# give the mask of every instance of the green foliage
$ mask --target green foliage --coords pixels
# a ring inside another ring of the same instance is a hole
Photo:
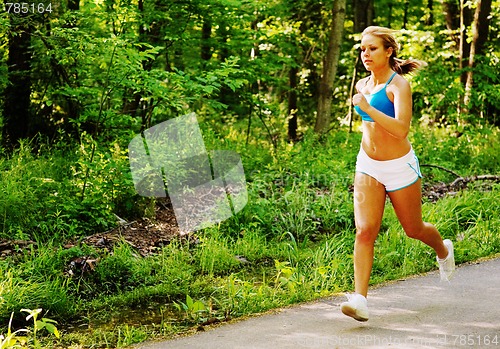
[[[481,124],[487,122],[498,125],[499,121],[498,116],[498,112],[500,109],[500,79],[497,73],[500,64],[498,56],[487,54],[489,55],[476,57],[476,65],[473,71],[474,75],[475,87],[471,92],[471,103],[470,107],[473,112],[469,117],[469,122],[474,125]]]
[[[437,128],[430,132],[427,128],[417,128],[412,137],[414,140],[413,146],[419,156],[420,162],[424,164],[439,164],[463,176],[483,174],[493,174],[498,173],[498,167],[500,163],[500,147],[497,140],[500,135],[498,129],[485,127],[479,128],[462,128],[458,130],[452,127],[442,128]],[[429,176],[429,180],[434,181],[439,179],[449,181],[455,179],[443,177],[443,173],[424,169],[424,175]]]
[[[490,52],[485,55],[475,57],[475,65],[473,70],[474,87],[471,92],[471,103],[467,106],[470,114],[464,114],[459,111],[463,108],[463,97],[466,89],[460,79],[464,71],[459,69],[455,59],[456,54],[453,48],[455,43],[448,40],[446,31],[437,32],[433,30],[402,30],[399,38],[403,48],[400,56],[419,59],[426,62],[427,66],[410,78],[412,84],[414,103],[414,116],[425,125],[441,124],[446,125],[462,125],[466,124],[479,125],[488,123],[493,124],[498,124],[499,96],[498,90],[499,81],[497,72],[499,63],[498,52]],[[436,52],[431,56],[427,52]]]
[[[162,302],[159,312],[175,311],[181,319],[175,326],[186,327],[206,321],[251,313],[350,289],[352,285],[352,253],[354,233],[351,181],[360,135],[340,132],[320,139],[312,134],[306,134],[303,140],[295,145],[281,143],[275,153],[270,154],[256,141],[243,146],[236,140],[245,138],[245,131],[238,131],[236,122],[222,142],[205,123],[208,148],[224,146],[241,152],[248,179],[249,203],[236,217],[198,233],[199,244],[174,243],[164,248],[159,255],[145,258],[139,256],[124,242],[105,254],[82,246],[65,250],[58,245],[76,227],[85,225],[68,206],[81,202],[83,184],[87,177],[85,199],[93,201],[109,214],[115,213],[118,194],[128,190],[129,179],[121,178],[115,171],[126,166],[125,155],[118,144],[107,149],[85,137],[78,149],[53,150],[52,155],[36,155],[26,146],[4,161],[4,183],[16,183],[7,187],[15,198],[24,192],[59,193],[48,200],[43,215],[20,204],[16,208],[33,216],[39,227],[53,227],[60,232],[48,238],[49,228],[35,230],[39,241],[43,235],[49,244],[25,252],[24,256],[0,262],[0,271],[5,277],[1,282],[2,320],[6,323],[12,312],[42,306],[53,314],[59,322],[83,313],[102,323],[110,323],[117,314],[150,303]],[[435,222],[442,235],[455,241],[457,262],[464,262],[499,252],[497,185],[488,192],[472,191],[424,205],[424,219]],[[492,128],[458,130],[448,127],[431,130],[416,128],[411,138],[422,163],[440,164],[464,175],[478,174],[478,170],[498,174],[498,129]],[[435,260],[428,248],[404,235],[392,209],[388,206],[376,248],[373,283],[435,269]],[[144,330],[120,325],[114,334],[99,334],[99,343],[131,343],[145,337]],[[94,270],[69,277],[66,271],[71,259],[86,256],[97,261]],[[451,175],[423,167],[425,181],[452,181]],[[65,168],[61,153],[71,155],[73,166]],[[25,175],[52,180],[24,182]],[[47,188],[33,188],[34,183],[45,183]],[[54,206],[60,213],[46,216]],[[95,150],[93,161],[88,161],[93,146]]]
[[[126,245],[122,245],[115,249],[113,254],[104,258],[98,265],[93,276],[93,283],[91,290],[97,291],[95,287],[99,288],[99,294],[110,294],[115,293],[121,290],[125,291],[133,286],[132,267],[135,257]]]
[[[26,318],[27,321],[33,319],[34,324],[32,333],[33,344],[34,348],[40,348],[40,345],[38,341],[37,335],[38,331],[45,329],[49,333],[54,335],[57,338],[61,337],[57,328],[54,324],[57,324],[57,322],[51,319],[46,318],[38,319],[38,315],[42,312],[42,309],[37,309],[33,310],[27,309],[20,310],[29,314]]]
[[[233,270],[237,269],[239,262],[235,257],[231,248],[231,240],[221,234],[218,234],[215,230],[211,235],[209,230],[206,235],[207,236],[201,238],[201,244],[197,251],[195,258],[195,262],[200,266],[202,272],[211,275],[219,275],[227,273],[228,270]]]
[[[161,1],[140,3],[125,1],[80,3],[78,12],[60,2],[52,15],[26,17],[32,31],[30,51],[31,109],[40,137],[21,141],[15,149],[0,149],[0,238],[34,240],[38,245],[13,257],[0,260],[0,320],[6,324],[12,313],[41,306],[60,320],[112,323],[117,313],[153,304],[160,328],[151,325],[119,324],[112,330],[95,330],[87,346],[125,346],[159,333],[170,335],[207,320],[238,316],[350,289],[352,285],[352,248],[354,237],[352,174],[361,134],[344,132],[340,125],[332,124],[334,132],[320,139],[310,131],[315,118],[317,92],[331,14],[330,4],[313,1],[251,1],[243,0],[171,2]],[[208,149],[230,148],[241,154],[248,182],[249,203],[236,217],[198,233],[199,244],[172,243],[155,256],[142,259],[126,242],[105,253],[83,247],[61,248],[62,243],[115,227],[116,215],[128,221],[153,214],[155,202],[135,194],[127,157],[127,143],[144,129],[189,111],[197,111]],[[425,60],[429,66],[410,78],[414,94],[415,130],[410,139],[423,164],[438,164],[465,176],[499,172],[500,156],[498,123],[500,100],[498,74],[498,1],[493,2],[490,33],[483,56],[476,58],[469,114],[459,113],[464,88],[460,78],[454,34],[446,30],[441,4],[428,9],[414,2],[375,2],[376,23],[404,29],[397,34],[402,46],[400,56]],[[456,261],[464,262],[499,252],[497,184],[484,193],[481,186],[434,203],[424,203],[424,216],[437,225],[444,236],[456,241]],[[377,244],[373,283],[435,269],[435,260],[427,248],[406,238],[389,206]],[[345,119],[356,53],[352,7],[349,6],[332,110],[337,122]],[[0,46],[0,93],[4,92],[9,82],[9,38],[16,34],[13,23],[5,11],[0,14],[0,32],[5,39]],[[94,270],[69,277],[66,270],[72,259],[84,256],[98,260]],[[287,123],[292,115],[298,116],[300,143],[287,143]],[[452,176],[437,169],[423,168],[426,183],[454,180]],[[35,319],[35,330],[54,330],[54,322]],[[295,91],[299,104],[289,111],[288,99]],[[3,129],[3,105],[0,101],[0,125]],[[8,329],[8,337],[18,336]],[[298,80],[292,85],[293,72]]]
[[[302,142],[292,146],[288,145],[262,170],[256,170],[252,173],[249,206],[257,213],[247,218],[251,220],[256,220],[265,227],[265,231],[272,237],[280,236],[284,233],[290,232],[297,240],[303,241],[315,236],[318,232],[333,232],[353,228],[353,207],[348,188],[352,181],[352,174],[350,170],[354,164],[356,152],[352,147],[360,138],[343,133],[335,136],[324,144],[318,144],[315,134],[307,134]],[[353,151],[347,153],[333,143],[345,142],[346,148]]]
[[[56,326],[57,322],[48,318],[37,319],[40,313],[41,315],[42,309],[37,309],[33,310],[29,309],[21,309],[22,312],[26,312],[29,314],[26,318],[26,322],[32,319],[33,323],[33,330],[21,329],[12,332],[12,326],[13,312],[9,322],[7,336],[0,335],[0,349],[15,348],[31,348],[38,349],[42,348],[38,338],[38,331],[44,330],[53,335],[58,339],[60,338],[60,334]],[[26,333],[28,336],[20,336],[19,333]]]
[[[74,147],[47,147],[43,144],[37,155],[33,145],[25,143],[8,158],[0,158],[0,179],[2,195],[0,199],[0,216],[3,220],[0,236],[18,239],[33,239],[41,242],[87,235],[94,232],[107,230],[116,225],[116,215],[129,219],[147,216],[151,213],[152,200],[141,197],[135,192],[129,167],[127,150],[118,141],[105,146],[95,141],[88,134],[83,134],[81,143]]]
[[[6,273],[1,291],[1,295],[5,303],[2,307],[0,314],[0,320],[5,321],[8,319],[10,313],[19,311],[25,307],[33,308],[39,305],[43,304],[45,309],[52,312],[55,316],[64,317],[70,317],[74,315],[76,308],[75,300],[67,294],[70,292],[67,289],[68,285],[64,283],[62,279],[57,279],[45,280],[37,277],[33,277],[28,280],[23,280],[19,275]]]
[[[174,302],[174,306],[179,312],[183,312],[187,318],[191,321],[199,322],[199,321],[207,318],[201,317],[207,313],[208,313],[209,309],[205,303],[200,300],[195,301],[188,295],[186,295],[186,302],[178,301],[180,302]]]
[[[2,195],[0,202],[0,208],[3,219],[2,236],[25,238],[33,238],[37,229],[44,231],[54,236],[59,235],[60,230],[55,226],[61,218],[61,213],[56,209],[60,198],[59,191],[64,188],[62,184],[70,173],[63,168],[62,158],[56,153],[38,157],[32,154],[30,145],[24,143],[12,156],[10,160],[4,158],[0,162],[2,169],[0,176]],[[40,220],[34,218],[40,215],[47,218]],[[72,227],[67,227],[69,231]]]
[[[331,5],[307,0],[293,1],[200,1],[146,4],[123,1],[112,3],[81,3],[79,11],[72,11],[60,3],[52,15],[29,17],[33,30],[31,50],[32,111],[41,132],[52,137],[59,129],[76,139],[79,133],[124,135],[131,128],[136,131],[184,112],[189,109],[215,111],[213,117],[220,118],[220,113],[227,107],[236,119],[257,116],[281,136],[290,113],[299,116],[299,130],[304,131],[313,124],[322,58],[325,54]],[[498,6],[492,6],[491,33],[484,56],[476,58],[475,84],[472,94],[472,115],[458,115],[457,108],[464,91],[459,79],[457,55],[453,34],[446,30],[440,4],[424,8],[416,4],[383,1],[375,4],[376,23],[404,29],[398,34],[402,47],[401,56],[422,59],[430,66],[414,78],[416,114],[428,121],[452,124],[458,122],[495,122],[498,109],[497,46]],[[345,117],[353,64],[357,53],[353,49],[353,8],[348,8],[337,86],[334,91],[334,110],[339,120]],[[286,96],[292,89],[301,100],[295,110],[287,110]],[[5,12],[0,18],[5,37],[16,35]],[[7,73],[6,61],[9,52],[5,44],[0,49],[3,54],[1,68]],[[297,83],[291,86],[290,69],[296,69]],[[6,87],[8,79],[0,83],[0,90]]]

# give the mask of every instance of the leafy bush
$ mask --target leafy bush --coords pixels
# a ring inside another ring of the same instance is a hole
[[[81,145],[76,149],[51,149],[37,156],[30,144],[24,143],[9,159],[5,158],[0,159],[0,181],[1,185],[0,210],[3,222],[0,236],[22,239],[35,239],[41,242],[87,235],[95,232],[107,230],[116,224],[116,214],[126,219],[146,215],[150,208],[151,200],[139,197],[135,191],[130,173],[126,151],[116,142],[111,145],[109,149],[104,149],[83,134]]]

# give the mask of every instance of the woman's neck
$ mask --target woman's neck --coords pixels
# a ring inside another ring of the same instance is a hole
[[[388,68],[389,69],[385,69],[371,72],[371,79],[375,87],[376,86],[385,83],[386,83],[394,72],[392,69]]]

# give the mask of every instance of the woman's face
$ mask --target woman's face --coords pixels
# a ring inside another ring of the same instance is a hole
[[[368,71],[376,70],[382,68],[386,68],[389,64],[389,59],[392,53],[393,49],[391,48],[385,49],[382,39],[376,36],[369,34],[362,36],[361,45],[361,58],[363,63],[365,67]]]

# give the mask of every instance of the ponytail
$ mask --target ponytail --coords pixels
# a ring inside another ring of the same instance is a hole
[[[389,62],[391,68],[400,75],[405,75],[421,68],[427,66],[427,63],[421,60],[409,59],[404,60],[391,56]]]

